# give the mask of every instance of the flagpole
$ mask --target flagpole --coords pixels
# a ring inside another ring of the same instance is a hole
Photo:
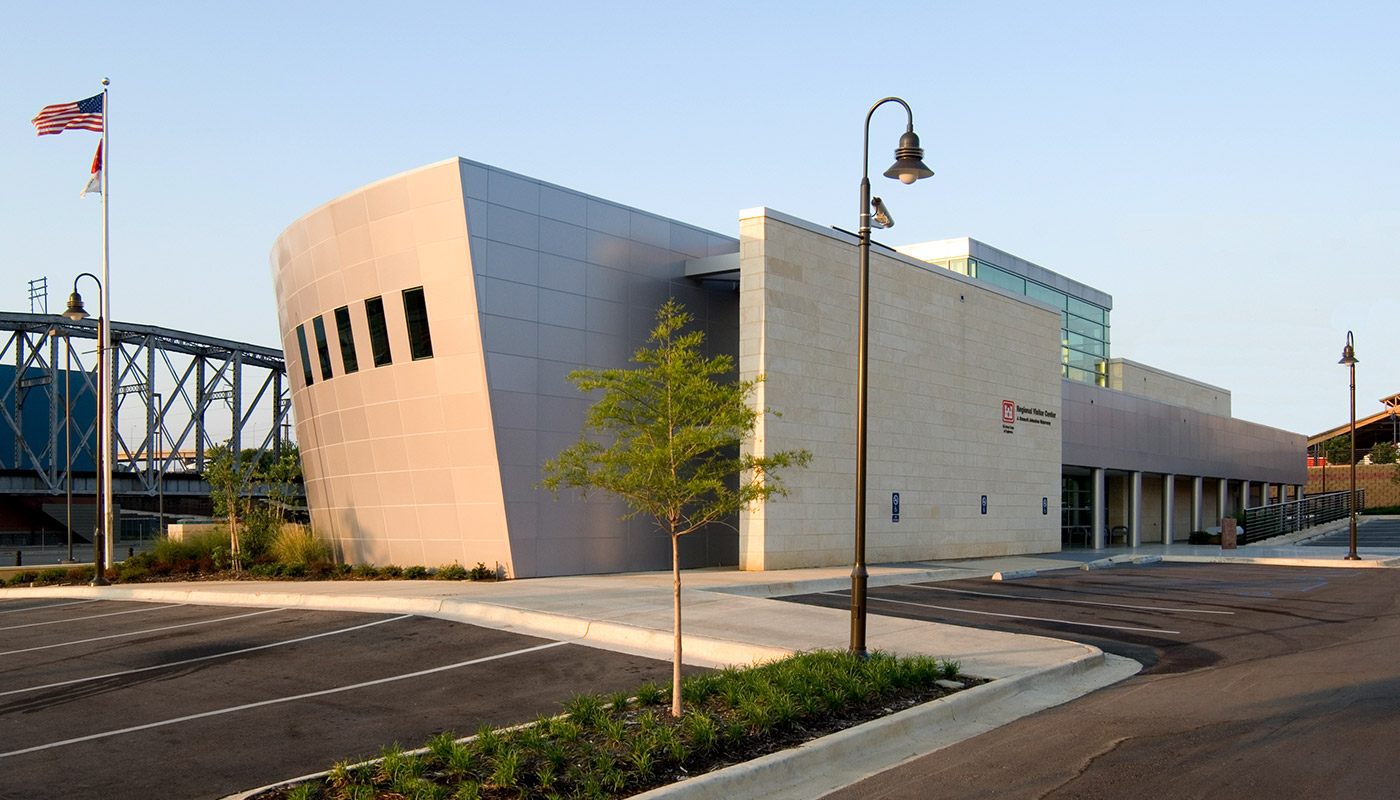
[[[114,530],[114,510],[112,486],[114,453],[112,431],[113,372],[115,367],[111,354],[111,288],[109,264],[109,244],[110,150],[109,144],[110,112],[108,93],[109,80],[103,77],[102,166],[102,275],[100,343],[100,360],[101,422],[102,430],[99,443],[103,453],[102,497],[104,568],[111,568],[113,564]]]

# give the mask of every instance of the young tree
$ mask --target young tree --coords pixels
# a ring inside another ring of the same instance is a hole
[[[1400,456],[1395,443],[1379,442],[1370,450],[1371,463],[1376,464],[1392,464],[1397,463],[1397,456]]]
[[[673,579],[673,650],[672,715],[681,715],[681,584],[678,556],[678,537],[729,516],[759,500],[786,494],[776,469],[808,464],[811,455],[805,450],[784,451],[760,457],[742,451],[742,443],[752,436],[761,410],[753,408],[752,397],[761,378],[723,383],[715,379],[731,371],[734,362],[727,354],[706,359],[700,352],[703,333],[681,331],[693,318],[672,298],[657,311],[657,324],[648,341],[631,359],[640,366],[631,369],[577,370],[567,376],[582,392],[604,392],[589,410],[581,440],[544,465],[541,486],[557,494],[561,487],[576,487],[584,496],[597,489],[623,499],[630,509],[623,519],[645,514],[670,536]]]
[[[243,556],[243,544],[249,529],[254,535],[251,557],[258,556],[257,542],[266,540],[282,522],[285,510],[292,498],[296,481],[301,478],[301,464],[298,447],[290,443],[283,445],[281,457],[269,450],[259,454],[253,449],[243,449],[236,460],[232,447],[227,442],[207,450],[204,477],[210,484],[215,514],[227,517],[230,536],[230,560],[235,572],[241,568]],[[251,490],[259,485],[266,497],[262,503],[254,503]]]
[[[238,521],[247,516],[250,500],[247,496],[250,475],[238,465],[234,449],[227,443],[208,448],[205,464],[204,478],[210,485],[215,514],[219,516],[227,516],[230,539],[230,560],[236,572],[241,566],[240,555]]]
[[[1328,440],[1323,444],[1325,455],[1329,464],[1339,464],[1346,465],[1351,463],[1351,438],[1349,432]]]

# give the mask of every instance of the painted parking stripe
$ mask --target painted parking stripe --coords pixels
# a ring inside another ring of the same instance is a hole
[[[43,744],[8,752],[0,753],[0,759],[96,740],[217,716],[268,706],[340,693],[424,676],[552,648],[569,643],[564,641],[555,641],[505,653],[470,660],[385,678],[290,696],[272,699],[178,717],[170,719]]]
[[[19,613],[29,611],[41,610],[79,604],[83,604],[97,602],[97,599],[83,599],[68,602],[58,603],[36,606],[30,606],[22,608],[12,609],[0,610],[0,614]]]
[[[0,627],[0,631],[11,630],[57,624],[115,616],[122,615],[140,613],[157,610],[181,607],[187,604],[170,604],[172,605],[156,606],[77,617],[73,617],[57,620],[17,625],[5,627]]]
[[[958,613],[996,617],[1000,618],[1047,622],[1074,626],[1125,631],[1164,634],[1179,634],[1179,631],[1081,622],[1077,621],[974,610],[874,597],[869,600],[875,601],[919,607]],[[849,596],[849,593],[827,592],[822,594],[841,597]]]
[[[1045,597],[1033,597],[1002,593],[997,593],[910,584],[908,588],[992,597],[1041,602],[1074,604],[1100,606],[1135,610],[1156,611],[1171,613],[1195,613],[1202,614],[1235,615],[1234,611],[1209,610],[1172,607],[1148,606]]]
[[[81,683],[112,678],[154,670],[165,669],[208,660],[235,656],[272,648],[295,644],[329,636],[352,632],[386,623],[410,619],[413,615],[407,614],[395,617],[377,620],[363,624],[267,644],[139,668],[19,689],[0,691],[0,697],[16,694],[51,689]]]
[[[196,626],[238,619],[287,610],[286,608],[273,608],[243,614],[147,629],[73,641],[8,651],[0,651],[0,656],[11,655],[89,643]]]

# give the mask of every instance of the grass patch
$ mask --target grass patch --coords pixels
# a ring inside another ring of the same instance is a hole
[[[285,564],[311,564],[321,562],[330,562],[334,560],[332,547],[329,542],[314,534],[309,526],[285,522],[269,544],[268,552],[275,561]]]
[[[958,662],[925,657],[899,657],[877,652],[862,661],[843,652],[816,651],[748,668],[735,668],[687,677],[681,687],[690,707],[680,719],[669,716],[669,686],[647,684],[632,692],[603,696],[575,695],[563,704],[563,715],[510,729],[480,728],[475,736],[459,740],[450,732],[443,732],[412,752],[389,746],[375,763],[336,765],[324,779],[259,794],[256,800],[428,797],[495,799],[620,798],[792,746],[957,691],[936,682],[954,680],[970,686],[985,681],[960,676]]]

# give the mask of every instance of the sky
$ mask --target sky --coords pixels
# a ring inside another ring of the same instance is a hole
[[[877,187],[899,224],[875,238],[892,246],[967,235],[1112,294],[1112,354],[1231,390],[1235,417],[1310,435],[1347,422],[1347,369],[1337,364],[1349,329],[1356,335],[1358,416],[1382,410],[1377,399],[1400,391],[1400,349],[1390,345],[1397,325],[1400,240],[1400,47],[1400,5],[1388,2],[831,2],[396,2],[87,3],[56,0],[8,8],[0,44],[0,311],[30,311],[28,281],[47,277],[50,311],[59,312],[78,272],[100,272],[100,199],[80,199],[99,134],[80,131],[38,137],[29,121],[45,105],[90,97],[110,77],[111,300],[113,318],[279,347],[268,254],[274,240],[293,220],[338,195],[408,169],[459,155],[737,237],[738,211],[763,205],[824,225],[857,228],[863,123],[871,104],[893,94],[910,103],[933,179]],[[905,120],[891,104],[872,119],[871,170],[887,167]]]

